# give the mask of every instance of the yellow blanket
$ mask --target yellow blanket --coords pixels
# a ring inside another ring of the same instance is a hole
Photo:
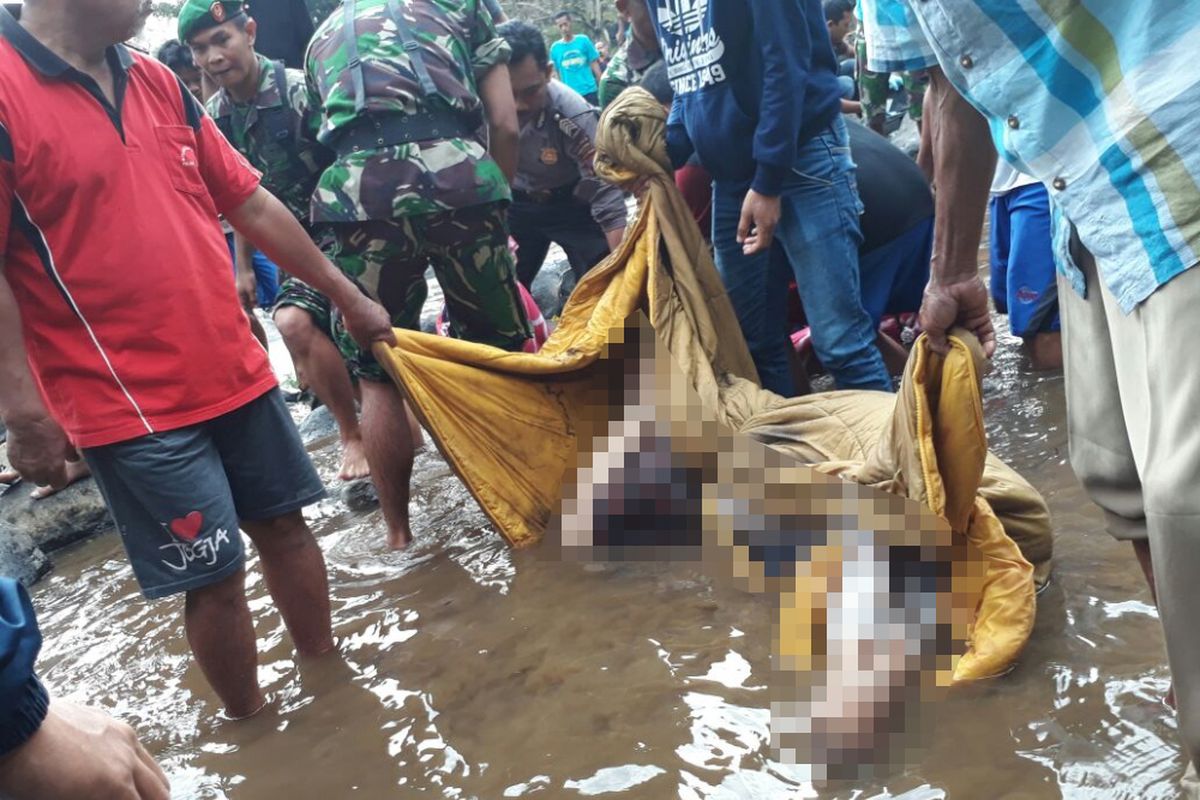
[[[846,391],[786,400],[760,388],[755,369],[707,247],[673,183],[664,144],[665,114],[645,93],[629,91],[605,111],[597,138],[597,169],[622,186],[645,181],[640,212],[619,249],[579,281],[555,331],[538,354],[510,353],[472,343],[397,329],[397,346],[375,350],[453,467],[501,533],[516,548],[538,542],[559,505],[565,482],[588,456],[626,398],[615,365],[630,360],[624,340],[629,319],[641,311],[707,414],[723,429],[764,444],[794,467],[794,481],[822,472],[913,501],[907,512],[879,517],[893,521],[922,520],[914,531],[878,529],[899,539],[953,532],[960,546],[954,572],[963,580],[952,593],[956,628],[969,638],[970,648],[953,669],[956,680],[990,677],[1008,669],[1031,632],[1035,607],[1032,559],[1048,571],[1051,542],[1049,516],[1040,495],[1013,471],[987,453],[980,400],[980,354],[969,334],[955,337],[949,357],[936,356],[919,341],[911,357],[899,395]],[[798,584],[784,600],[784,629],[799,623],[786,617],[789,604],[802,618],[814,601],[814,593]],[[802,665],[813,644],[789,633],[781,649]]]

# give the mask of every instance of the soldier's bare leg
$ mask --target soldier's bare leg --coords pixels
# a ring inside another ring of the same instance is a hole
[[[339,477],[345,481],[370,476],[370,469],[355,406],[354,388],[340,352],[331,339],[319,331],[309,312],[297,306],[282,306],[275,312],[274,319],[294,363],[302,385],[307,385],[329,409],[337,425],[343,451],[342,462]]]
[[[368,459],[372,466],[372,477],[388,529],[388,544],[393,549],[403,549],[412,541],[408,509],[410,492],[410,484],[415,452],[415,443],[409,414],[400,391],[390,383],[362,380],[361,385],[363,404],[362,429]]]

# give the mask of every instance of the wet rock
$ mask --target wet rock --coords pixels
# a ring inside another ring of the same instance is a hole
[[[308,447],[327,441],[338,434],[337,424],[327,406],[320,406],[305,417],[298,427],[303,444]]]
[[[0,577],[15,579],[27,587],[32,585],[49,571],[51,566],[50,562],[41,549],[35,545],[30,535],[9,525],[0,524]]]
[[[377,492],[371,479],[367,478],[348,482],[343,485],[340,493],[342,500],[346,507],[352,511],[359,512],[370,511],[377,507],[379,503]]]
[[[548,261],[541,269],[532,284],[531,293],[547,322],[559,316],[576,283],[576,279],[567,259],[552,262]]]
[[[0,527],[10,527],[30,537],[34,545],[42,551],[48,552],[112,529],[114,525],[97,486],[92,478],[86,478],[49,497],[37,501],[32,498],[31,493],[34,487],[24,482],[9,489],[0,496]]]

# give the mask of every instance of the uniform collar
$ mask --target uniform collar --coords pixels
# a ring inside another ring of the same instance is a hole
[[[558,113],[558,104],[560,97],[560,90],[556,85],[557,81],[553,79],[548,83],[547,90],[549,99],[546,105],[532,120],[533,126],[539,130],[544,128],[547,120],[557,117]]]
[[[0,6],[0,33],[34,69],[51,78],[72,78],[83,74],[39,41],[19,24],[20,6],[7,6]],[[115,75],[127,72],[134,62],[132,54],[123,45],[117,44],[106,48],[106,58]]]
[[[262,55],[257,55],[260,74],[259,88],[254,103],[260,109],[276,108],[283,105],[284,94],[287,85],[280,85],[276,80],[276,63]]]
[[[246,104],[258,109],[263,110],[280,107],[284,104],[284,93],[287,87],[278,85],[275,77],[276,63],[260,54],[256,55],[260,74],[257,92],[251,103]],[[213,96],[217,98],[212,116],[219,117],[231,115],[236,104],[226,89],[222,88]]]

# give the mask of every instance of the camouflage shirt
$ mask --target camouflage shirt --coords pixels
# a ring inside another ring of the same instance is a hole
[[[602,76],[598,91],[600,107],[605,109],[626,87],[638,84],[648,69],[661,59],[661,55],[657,53],[650,55],[636,42],[630,34],[625,42],[612,57]]]
[[[286,87],[280,87],[277,81],[277,64],[260,55],[258,59],[260,74],[258,93],[252,101],[244,104],[235,103],[226,90],[221,89],[208,100],[207,109],[229,140],[263,176],[262,185],[283,202],[302,224],[309,228],[311,198],[319,177],[333,160],[333,153],[314,139],[317,121],[311,111],[304,75],[296,70],[284,70]]]
[[[310,10],[314,27],[319,25],[336,10],[340,9],[340,0],[308,0],[308,6]]]
[[[477,91],[477,80],[498,64],[507,63],[511,50],[478,0],[395,0],[421,48],[424,64],[438,91],[426,98],[383,0],[357,0],[356,15],[357,43],[364,76],[366,112],[378,119],[390,114],[411,114],[428,109],[457,111],[465,118],[482,118],[482,104]],[[323,174],[312,200],[315,220],[347,222],[425,214],[511,199],[507,179],[476,137],[385,146],[342,154]],[[320,24],[305,59],[311,104],[321,112],[318,140],[330,145],[340,132],[359,120],[355,107],[355,92],[345,43],[343,14],[340,9]]]

